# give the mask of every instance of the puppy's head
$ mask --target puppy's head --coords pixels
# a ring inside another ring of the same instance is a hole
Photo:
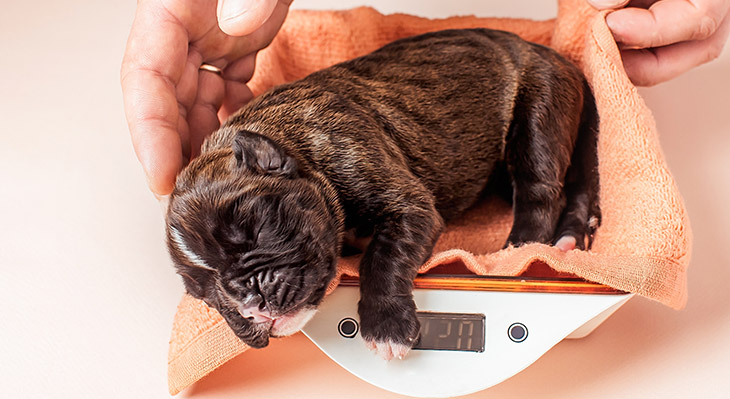
[[[167,217],[167,234],[169,251],[188,292],[218,310],[238,336],[253,348],[267,346],[269,336],[284,336],[298,331],[313,315],[334,275],[339,246],[337,222],[318,185],[299,170],[297,162],[272,140],[254,133],[239,131],[232,148],[209,151],[192,161],[179,175],[170,200]]]

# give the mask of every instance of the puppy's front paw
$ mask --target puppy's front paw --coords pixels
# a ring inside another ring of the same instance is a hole
[[[419,334],[420,324],[417,318],[415,304],[411,298],[381,298],[375,299],[361,300],[359,304],[359,312],[361,323],[361,334],[368,348],[374,351],[384,359],[389,360],[396,358],[403,359],[416,342]]]
[[[366,347],[374,352],[382,358],[388,361],[392,360],[394,358],[403,359],[407,355],[411,348],[411,345],[401,344],[390,340],[386,341],[366,340],[365,343]]]

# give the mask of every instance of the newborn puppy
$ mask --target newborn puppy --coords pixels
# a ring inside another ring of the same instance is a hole
[[[361,334],[368,345],[386,358],[403,357],[418,338],[419,326],[411,287],[418,267],[427,260],[446,220],[462,214],[504,175],[513,198],[514,222],[506,246],[534,242],[555,244],[564,250],[587,247],[600,220],[596,147],[598,118],[591,89],[578,69],[551,49],[524,41],[511,33],[482,29],[441,31],[396,41],[373,53],[315,73],[299,81],[276,87],[247,104],[204,143],[201,154],[179,174],[167,215],[169,250],[188,292],[219,311],[236,334],[251,347],[267,346],[269,338],[297,332],[312,316],[334,276],[345,232],[354,228],[358,236],[371,238],[360,263],[361,299],[359,303]]]

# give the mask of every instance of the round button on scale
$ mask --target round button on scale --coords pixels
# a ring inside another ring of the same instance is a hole
[[[508,327],[508,337],[514,342],[519,343],[524,341],[528,337],[528,332],[527,328],[524,324],[520,323],[514,323]]]
[[[354,338],[357,334],[359,330],[359,325],[357,321],[351,318],[344,318],[339,322],[338,326],[338,330],[341,335],[346,338]]]

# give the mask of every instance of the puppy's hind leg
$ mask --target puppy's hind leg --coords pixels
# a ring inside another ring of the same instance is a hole
[[[576,99],[571,95],[570,87],[545,81],[520,90],[515,107],[514,117],[507,136],[505,151],[505,160],[512,180],[513,192],[513,225],[506,244],[518,246],[529,242],[552,243],[555,231],[566,202],[566,197],[563,185],[573,147],[573,143],[578,127],[580,113],[573,110],[580,110],[580,98]]]
[[[590,249],[595,231],[601,222],[601,213],[599,205],[599,183],[597,145],[599,120],[594,98],[588,85],[584,81],[584,101],[580,127],[571,163],[565,178],[565,190],[567,198],[567,203],[560,220],[553,239],[554,245],[565,251],[576,248],[581,249]]]

